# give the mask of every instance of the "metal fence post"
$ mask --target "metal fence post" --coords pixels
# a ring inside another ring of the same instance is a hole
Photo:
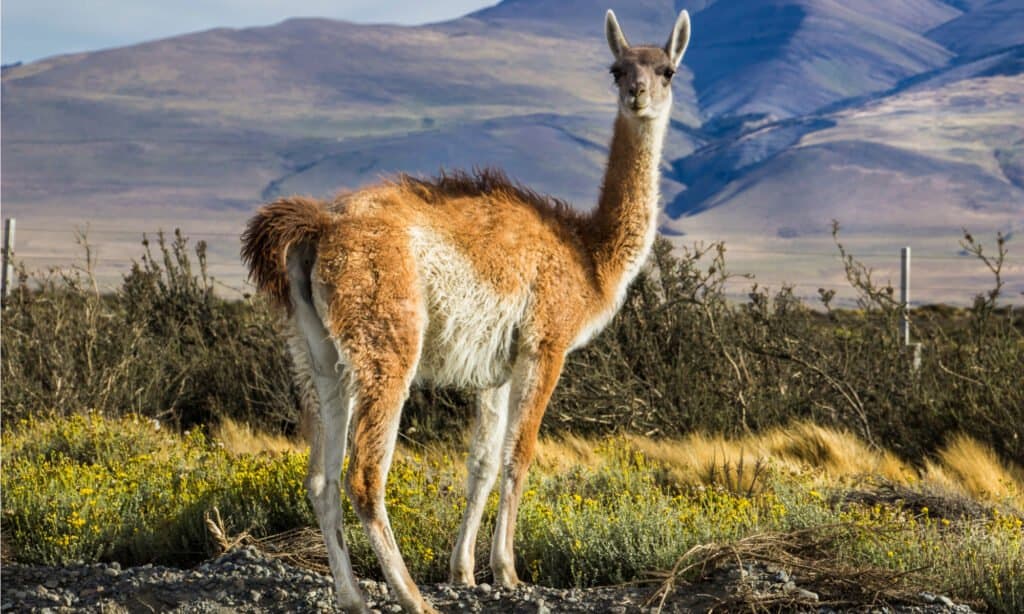
[[[13,255],[15,240],[15,218],[8,218],[5,222],[3,253],[2,286],[0,286],[0,296],[5,304],[13,281]]]
[[[909,320],[910,288],[910,270],[911,248],[909,246],[901,248],[901,274],[900,297],[901,312],[900,325],[900,337],[902,345],[906,346],[910,346],[910,324]]]
[[[901,264],[900,305],[901,309],[900,320],[900,328],[899,332],[901,343],[911,354],[912,369],[916,372],[921,362],[921,343],[910,343],[910,322],[909,317],[910,299],[911,246],[901,247]]]

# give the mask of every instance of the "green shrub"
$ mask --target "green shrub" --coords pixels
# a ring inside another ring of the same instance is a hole
[[[725,288],[735,278],[726,268],[724,244],[685,250],[677,258],[666,241],[655,244],[651,269],[635,282],[620,313],[594,342],[570,357],[549,411],[546,428],[587,434],[621,431],[677,436],[693,432],[721,433],[732,436],[801,420],[848,428],[872,445],[888,448],[915,462],[940,447],[950,434],[963,431],[992,446],[1004,457],[1024,465],[1024,325],[1020,308],[998,306],[1006,242],[999,236],[996,255],[988,257],[968,234],[963,247],[979,256],[994,275],[996,287],[963,313],[948,315],[938,308],[911,311],[914,338],[923,344],[921,367],[913,371],[911,353],[901,346],[897,331],[901,310],[890,287],[877,286],[866,268],[837,243],[849,282],[858,294],[857,309],[835,309],[832,294],[822,291],[821,310],[811,310],[786,287],[772,295],[755,285],[744,304],[732,303]]]

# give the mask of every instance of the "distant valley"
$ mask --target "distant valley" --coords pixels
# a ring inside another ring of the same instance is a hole
[[[2,84],[2,214],[19,219],[18,252],[38,267],[65,259],[72,252],[71,230],[88,222],[111,268],[138,254],[141,232],[177,227],[210,243],[213,272],[234,288],[242,284],[236,237],[246,216],[260,203],[285,193],[325,195],[371,183],[397,171],[432,175],[440,169],[498,165],[526,184],[588,209],[596,199],[615,110],[602,27],[603,11],[611,5],[633,42],[660,42],[681,7],[693,14],[694,39],[675,84],[676,103],[664,163],[662,231],[678,244],[725,239],[734,272],[752,272],[770,285],[793,283],[800,294],[813,295],[819,285],[843,285],[829,229],[832,218],[841,221],[843,241],[877,267],[882,278],[894,276],[898,247],[911,244],[921,258],[915,270],[918,299],[965,302],[988,287],[983,268],[958,253],[961,226],[991,244],[997,231],[1009,236],[1008,299],[1024,300],[1024,261],[1015,236],[1024,226],[1024,0],[638,0],[634,2],[583,0],[508,0],[454,21],[417,27],[368,26],[321,19],[296,19],[260,29],[217,29],[121,48],[55,57],[4,69]]]

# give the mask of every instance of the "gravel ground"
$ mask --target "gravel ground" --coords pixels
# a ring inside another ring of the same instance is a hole
[[[148,613],[153,612],[206,613],[335,612],[330,578],[268,558],[253,548],[241,548],[190,569],[145,566],[125,569],[115,564],[74,565],[56,568],[11,563],[3,565],[0,608],[4,612],[43,612]],[[614,614],[655,612],[655,605],[643,605],[653,590],[649,587],[615,587],[567,590],[525,585],[514,590],[498,589],[484,583],[472,589],[439,584],[421,587],[426,598],[441,612],[505,613],[524,614],[603,612]],[[729,610],[729,600],[742,593],[757,595],[789,611],[831,612],[846,611],[819,601],[817,594],[798,586],[786,572],[757,564],[723,570],[705,583],[676,590],[664,603],[663,612],[696,612]],[[860,606],[853,611],[916,613],[971,613],[971,608],[953,603],[949,598],[922,593],[919,604],[890,607]],[[366,579],[361,583],[373,609],[380,613],[401,611],[387,596],[386,585]]]

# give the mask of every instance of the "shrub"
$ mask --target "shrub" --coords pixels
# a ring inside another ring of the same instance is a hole
[[[656,242],[649,269],[632,286],[621,312],[592,344],[570,356],[545,420],[545,431],[598,435],[625,431],[660,436],[676,436],[697,431],[734,436],[802,420],[852,430],[872,446],[890,448],[904,458],[917,460],[938,449],[952,432],[963,432],[993,447],[1003,457],[1024,465],[1024,388],[1018,384],[1024,368],[1024,319],[1019,308],[1000,306],[1005,241],[999,236],[995,254],[989,254],[968,234],[962,246],[994,274],[995,286],[968,310],[916,309],[911,313],[915,337],[923,343],[922,362],[915,372],[910,353],[900,345],[896,324],[902,313],[890,287],[878,286],[867,269],[837,242],[848,280],[858,293],[857,309],[836,309],[831,293],[822,291],[820,310],[811,309],[786,288],[772,294],[754,284],[745,302],[734,303],[726,290],[737,278],[727,270],[725,245],[715,244],[673,251],[668,241]],[[156,255],[149,244],[116,293],[101,297],[86,275],[58,271],[21,285],[5,309],[3,324],[4,419],[15,422],[35,413],[97,411],[110,415],[133,413],[169,420],[186,428],[226,418],[293,432],[299,403],[277,319],[260,300],[228,301],[216,297],[205,271],[204,245],[196,245],[194,265],[185,239],[178,234],[170,242],[159,236]],[[426,389],[414,391],[403,416],[403,433],[415,442],[458,437],[470,416],[468,397],[458,391]]]
[[[724,244],[685,249],[678,258],[664,240],[655,245],[651,269],[635,282],[620,313],[593,343],[570,357],[548,414],[547,429],[588,434],[621,430],[674,437],[698,431],[734,436],[800,420],[851,429],[872,446],[892,449],[904,458],[917,460],[939,448],[951,433],[962,431],[994,447],[1004,457],[1024,465],[1024,387],[1019,385],[1024,368],[1024,321],[1018,308],[998,306],[1006,242],[999,236],[996,255],[987,257],[973,237],[965,235],[964,248],[980,257],[995,276],[995,287],[964,313],[945,317],[940,309],[913,310],[914,337],[923,344],[921,365],[914,371],[911,353],[899,344],[897,323],[902,312],[890,287],[877,286],[868,270],[837,242],[849,282],[858,293],[857,309],[834,309],[831,294],[822,290],[822,311],[811,310],[786,287],[772,295],[754,285],[745,304],[730,303],[725,288],[734,276],[726,269]]]
[[[226,416],[278,429],[295,425],[297,398],[276,319],[258,302],[225,301],[216,297],[205,267],[205,246],[201,241],[194,250],[199,270],[194,270],[185,238],[178,233],[169,241],[160,233],[155,254],[146,240],[141,261],[134,264],[117,293],[99,295],[91,278],[80,270],[54,270],[27,280],[25,275],[4,309],[2,342],[4,395],[3,419],[10,424],[34,415],[70,415],[90,410],[109,415],[133,414],[154,417],[187,428]]]

